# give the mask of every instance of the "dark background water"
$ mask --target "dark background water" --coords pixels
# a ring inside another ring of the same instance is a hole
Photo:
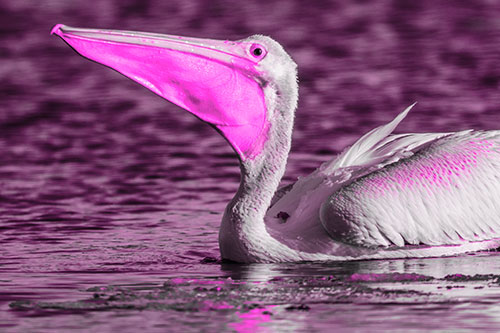
[[[0,6],[0,331],[84,330],[163,331],[171,328],[245,331],[287,329],[293,330],[345,328],[447,329],[498,328],[498,254],[490,253],[453,258],[320,264],[269,265],[226,265],[203,258],[218,258],[217,231],[222,212],[238,186],[239,172],[234,154],[221,137],[208,126],[117,73],[79,57],[59,39],[48,35],[53,24],[62,23],[72,26],[145,31],[221,39],[240,39],[256,33],[271,35],[286,48],[299,65],[300,95],[292,151],[284,182],[307,173],[373,127],[388,121],[414,101],[420,102],[397,131],[428,132],[499,128],[500,40],[500,4],[494,1],[260,1],[43,1],[2,0]],[[479,273],[492,275],[461,280],[449,275],[459,273],[469,276]]]

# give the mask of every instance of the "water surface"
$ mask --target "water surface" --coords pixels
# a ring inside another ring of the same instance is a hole
[[[235,155],[215,131],[188,114],[113,71],[80,58],[60,40],[47,34],[53,24],[149,31],[224,39],[239,39],[255,33],[270,34],[286,47],[299,65],[300,99],[290,160],[283,184],[311,171],[367,131],[389,120],[413,101],[420,102],[397,131],[421,132],[499,128],[500,7],[490,0],[450,4],[444,1],[327,1],[303,6],[300,1],[257,1],[234,6],[230,1],[145,2],[141,1],[98,1],[89,6],[84,2],[47,1],[42,4],[9,0],[1,2],[0,98],[0,330],[5,332],[84,331],[250,331],[393,330],[397,331],[499,329],[500,265],[497,251],[447,258],[321,263],[237,265],[220,262],[216,235],[223,210],[238,186],[239,172]]]

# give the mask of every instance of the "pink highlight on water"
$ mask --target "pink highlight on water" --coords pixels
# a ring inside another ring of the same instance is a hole
[[[251,309],[250,311],[246,312],[236,312],[239,321],[234,323],[230,323],[228,326],[233,329],[237,332],[266,332],[265,327],[262,327],[261,325],[271,321],[272,317],[272,313],[270,309],[276,306],[267,306],[269,307]]]

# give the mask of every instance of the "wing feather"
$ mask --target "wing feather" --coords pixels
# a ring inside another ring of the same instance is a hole
[[[353,181],[332,194],[321,208],[320,218],[324,227],[333,239],[348,243],[365,246],[441,245],[456,244],[472,241],[480,241],[500,237],[500,131],[480,132],[464,131],[433,140],[429,145],[421,149],[412,156],[401,160]]]
[[[416,103],[414,103],[408,107],[390,122],[386,125],[377,127],[364,135],[338,156],[338,158],[325,165],[325,170],[333,170],[348,166],[357,165],[362,165],[368,162],[372,162],[373,158],[378,147],[385,144],[385,142],[397,126],[407,115]]]

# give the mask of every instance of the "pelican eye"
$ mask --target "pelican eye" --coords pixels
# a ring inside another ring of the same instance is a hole
[[[258,44],[252,44],[251,48],[250,46],[250,51],[251,55],[255,58],[260,59],[264,58],[267,53],[263,46],[262,46]]]

